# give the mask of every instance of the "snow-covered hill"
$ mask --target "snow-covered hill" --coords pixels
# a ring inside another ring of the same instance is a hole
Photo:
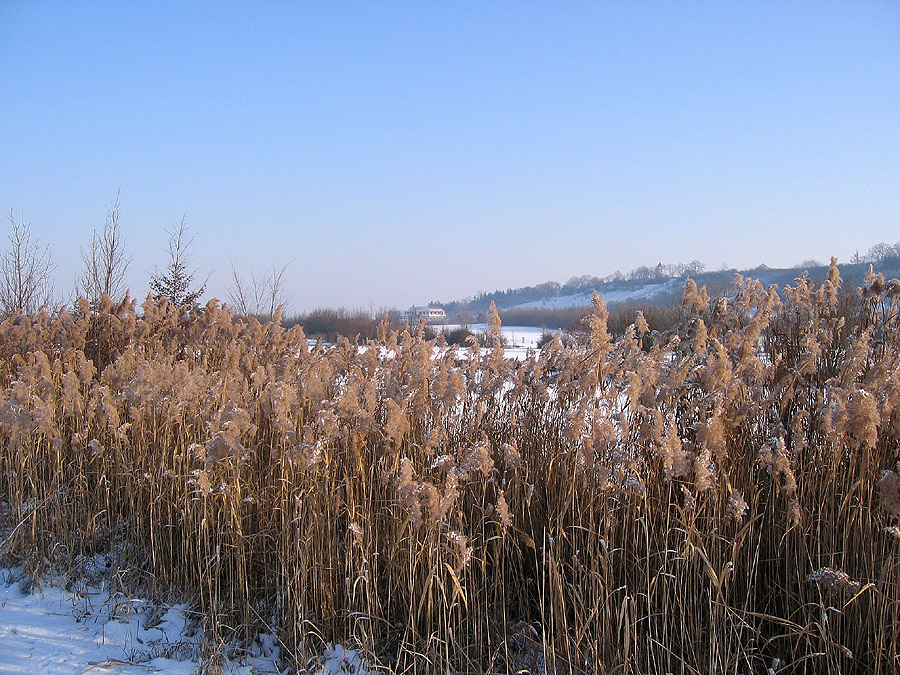
[[[664,302],[670,300],[683,289],[684,279],[670,279],[662,282],[635,285],[629,288],[608,289],[602,294],[607,304],[633,301],[656,302]],[[520,303],[503,309],[556,309],[587,306],[592,303],[593,290],[566,294]]]
[[[477,316],[486,311],[492,301],[502,310],[559,309],[590,306],[594,290],[603,297],[608,305],[631,302],[655,304],[667,304],[680,298],[687,278],[681,277],[662,277],[608,281],[595,277],[586,276],[573,279],[566,283],[548,282],[532,286],[480,294],[474,297],[441,305],[451,317],[466,313]],[[697,285],[706,285],[711,295],[727,294],[733,290],[736,275],[757,280],[767,287],[774,284],[779,289],[793,283],[806,272],[815,283],[821,283],[827,277],[828,266],[811,267],[807,270],[795,268],[777,269],[762,265],[750,270],[722,270],[691,275]],[[854,287],[862,284],[869,267],[867,263],[838,265],[845,285]],[[875,271],[883,273],[887,278],[900,277],[900,259],[891,259],[876,267]]]

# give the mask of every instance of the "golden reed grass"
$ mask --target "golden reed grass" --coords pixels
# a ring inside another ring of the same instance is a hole
[[[819,287],[803,276],[781,293],[739,276],[730,296],[716,299],[688,281],[678,330],[654,334],[641,314],[618,341],[609,335],[605,303],[596,297],[589,339],[573,347],[555,340],[523,363],[504,359],[495,311],[492,348],[443,349],[419,330],[397,331],[384,324],[376,341],[309,346],[301,329],[240,321],[214,302],[191,312],[147,300],[139,316],[131,300],[52,316],[13,316],[0,325],[0,496],[8,523],[3,548],[35,572],[99,553],[111,556],[120,576],[147,592],[176,591],[194,598],[209,640],[232,643],[271,629],[283,644],[286,664],[302,672],[329,640],[364,650],[371,665],[399,672],[720,673],[897,672],[900,668],[900,341],[897,313],[900,283],[870,273],[864,289],[843,290],[836,264]]]

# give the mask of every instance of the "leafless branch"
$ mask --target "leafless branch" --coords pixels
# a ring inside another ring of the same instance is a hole
[[[290,296],[285,286],[288,263],[280,267],[273,265],[271,270],[259,276],[251,267],[249,281],[245,281],[238,272],[234,263],[232,263],[232,281],[229,289],[230,299],[237,313],[244,316],[254,316],[262,320],[271,320],[279,309],[284,310],[290,302]]]
[[[8,217],[12,229],[8,236],[10,246],[0,258],[0,312],[5,316],[18,311],[27,314],[36,314],[41,308],[49,306],[52,301],[53,289],[52,272],[54,267],[51,261],[49,247],[41,247],[37,239],[32,237],[30,222],[25,222],[23,216],[18,223],[11,210]]]
[[[98,305],[104,293],[115,301],[125,294],[124,278],[131,260],[125,253],[125,245],[120,223],[120,210],[119,193],[108,211],[102,232],[93,231],[89,250],[80,250],[84,267],[76,289],[78,295],[85,298],[94,306]]]

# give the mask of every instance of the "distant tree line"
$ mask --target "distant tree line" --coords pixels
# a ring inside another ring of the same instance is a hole
[[[851,258],[851,263],[860,263],[881,264],[892,261],[900,260],[900,241],[892,246],[884,242],[881,242],[871,247],[864,255],[860,256],[858,251]]]
[[[591,305],[574,307],[545,309],[512,309],[499,312],[504,325],[513,326],[534,326],[544,328],[546,336],[551,336],[556,332],[561,330],[574,339],[585,338],[590,335],[590,318],[595,310]],[[668,302],[661,303],[639,302],[616,303],[608,307],[609,316],[607,321],[610,334],[621,338],[628,326],[634,323],[638,310],[642,313],[651,331],[663,332],[674,328],[683,321],[684,315],[679,299],[673,299]]]
[[[399,311],[392,309],[378,312],[361,309],[329,308],[323,307],[285,319],[283,323],[288,327],[300,325],[309,339],[321,339],[328,342],[336,342],[339,335],[345,337],[352,342],[361,343],[377,337],[383,325],[395,329],[402,327],[404,323]]]
[[[869,249],[864,254],[860,254],[858,250],[850,258],[850,264],[866,264],[881,265],[893,263],[900,263],[900,241],[893,245],[884,242],[880,242]],[[829,266],[828,264],[822,261],[814,259],[807,259],[795,265],[795,269],[810,269]]]

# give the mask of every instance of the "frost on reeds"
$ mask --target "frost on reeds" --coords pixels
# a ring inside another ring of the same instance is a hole
[[[812,582],[827,592],[841,596],[845,599],[850,598],[857,594],[863,588],[860,582],[852,580],[848,574],[842,571],[833,569],[828,567],[824,567],[813,572],[807,577],[807,581]]]
[[[767,441],[759,451],[759,463],[772,477],[776,484],[779,493],[784,497],[788,504],[788,516],[792,523],[797,523],[800,518],[800,508],[797,496],[797,481],[783,439],[778,438]]]
[[[73,568],[78,555],[113,554],[117,583],[191,596],[214,642],[237,644],[259,631],[276,631],[291,668],[309,670],[328,643],[353,646],[373,668],[409,672],[763,672],[774,661],[795,672],[896,672],[900,647],[894,626],[900,617],[898,522],[900,515],[900,344],[896,306],[900,285],[871,274],[862,290],[846,289],[834,264],[820,287],[804,276],[780,291],[741,277],[722,299],[687,281],[676,330],[653,333],[640,313],[618,339],[611,334],[605,302],[597,296],[584,343],[554,340],[524,362],[504,358],[496,311],[492,317],[493,345],[459,351],[384,322],[377,341],[309,346],[301,330],[237,319],[217,302],[193,311],[147,300],[139,314],[132,300],[53,315],[13,316],[0,324],[0,507],[10,523],[0,547],[38,572],[49,566]],[[830,596],[846,599],[840,615],[821,604]]]
[[[900,517],[900,472],[900,465],[897,470],[884,470],[878,483],[880,492],[882,506],[887,513],[896,517]]]

